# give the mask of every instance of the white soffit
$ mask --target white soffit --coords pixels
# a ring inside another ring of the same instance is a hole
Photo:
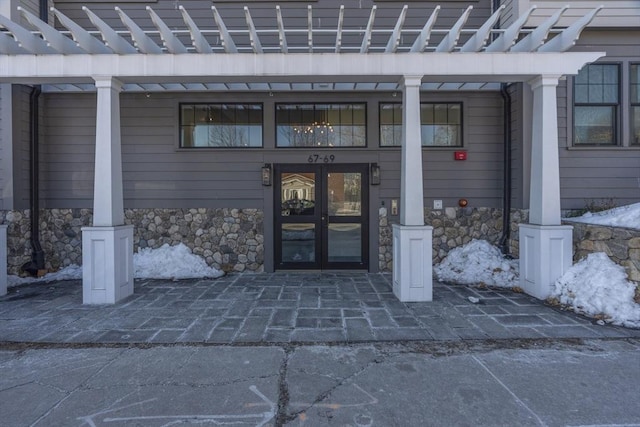
[[[501,5],[478,30],[464,27],[473,10],[470,5],[449,29],[437,28],[440,6],[436,6],[421,28],[406,28],[405,23],[408,7],[402,8],[393,27],[381,28],[375,26],[376,5],[372,7],[369,17],[360,22],[345,16],[348,12],[342,7],[336,10],[337,24],[334,28],[314,26],[312,5],[306,6],[306,28],[287,26],[287,16],[296,5],[285,10],[275,7],[272,28],[256,28],[248,6],[241,7],[247,26],[229,28],[221,12],[213,6],[207,23],[198,25],[182,5],[169,25],[148,5],[143,12],[134,5],[126,10],[116,7],[115,12],[122,22],[121,26],[113,27],[85,6],[81,7],[94,29],[83,28],[55,8],[50,8],[64,29],[56,29],[22,8],[17,9],[32,28],[27,28],[0,14],[0,80],[6,82],[48,84],[45,89],[52,91],[78,91],[92,85],[93,77],[101,75],[118,78],[125,84],[124,89],[133,91],[148,90],[149,84],[162,84],[159,90],[199,90],[203,87],[215,90],[339,90],[398,90],[396,77],[407,74],[425,76],[423,88],[432,87],[442,90],[473,90],[494,89],[500,81],[521,81],[539,74],[573,74],[583,65],[600,57],[603,53],[564,53],[574,45],[580,34],[602,8],[595,8],[562,29],[554,27],[568,7],[559,8],[554,15],[533,29],[523,29],[535,5],[506,29],[493,29],[505,8]],[[175,25],[178,16],[185,22],[182,27]],[[431,85],[436,82],[447,83],[443,85]],[[148,18],[139,17],[146,12]]]

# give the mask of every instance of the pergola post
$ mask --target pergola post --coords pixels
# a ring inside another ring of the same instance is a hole
[[[94,77],[97,94],[95,164],[94,187],[93,226],[82,228],[83,288],[83,304],[105,304],[117,302],[133,293],[133,225],[124,225],[122,167],[120,128],[120,109],[119,94],[122,89],[122,82],[110,77]]]
[[[402,151],[401,158],[401,187],[400,224],[393,224],[393,292],[400,301],[405,302],[432,301],[432,227],[424,225],[424,212],[420,104],[420,90],[422,76],[404,76],[401,82],[403,93]]]
[[[529,224],[521,224],[519,228],[520,252],[520,285],[525,292],[538,298],[545,299],[551,294],[553,284],[572,264],[572,226],[561,226],[558,141],[556,89],[560,75],[540,75],[529,82],[533,91],[530,205]]]

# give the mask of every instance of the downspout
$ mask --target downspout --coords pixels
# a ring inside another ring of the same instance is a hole
[[[29,106],[30,124],[30,217],[31,234],[30,241],[32,251],[31,260],[22,266],[22,270],[34,276],[41,270],[45,268],[45,259],[43,250],[40,241],[39,195],[39,100],[41,92],[41,85],[34,85],[30,93],[30,102]],[[42,21],[48,22],[48,0],[40,0],[39,5],[39,16]]]
[[[503,162],[503,207],[502,234],[499,243],[500,248],[503,254],[510,255],[510,247],[509,243],[510,237],[510,229],[511,217],[510,213],[511,207],[511,187],[512,181],[511,166],[511,151],[512,147],[511,126],[511,97],[508,90],[509,85],[505,83],[501,83],[501,94],[503,101],[503,129],[504,139]]]

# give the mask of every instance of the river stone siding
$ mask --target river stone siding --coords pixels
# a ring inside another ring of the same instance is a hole
[[[565,221],[574,227],[573,234],[574,262],[584,258],[590,253],[603,252],[607,254],[611,260],[625,268],[630,280],[640,285],[640,230],[616,227],[610,227]]]
[[[433,264],[441,262],[451,249],[464,245],[474,239],[481,239],[497,245],[502,233],[502,209],[486,208],[446,208],[442,210],[425,209],[425,224],[433,226]],[[386,208],[380,208],[379,213],[379,239],[380,243],[379,262],[379,271],[392,271],[392,228]],[[509,242],[511,254],[517,257],[518,253],[518,223],[528,220],[528,211],[512,210],[510,230],[511,237]]]
[[[204,258],[209,265],[224,271],[263,271],[264,255],[263,212],[257,209],[200,209],[125,209],[125,224],[134,224],[134,253],[140,248],[158,248],[164,244],[175,245],[182,243],[189,247],[194,253]],[[44,251],[47,269],[56,270],[72,264],[82,264],[82,247],[81,228],[92,223],[92,211],[88,209],[42,209],[40,215],[41,244]],[[24,211],[0,211],[0,217],[3,223],[8,224],[8,270],[10,274],[19,274],[21,266],[31,259],[30,232],[30,210]]]

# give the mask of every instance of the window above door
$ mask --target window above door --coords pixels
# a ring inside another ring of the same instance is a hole
[[[276,105],[276,146],[293,148],[302,147],[366,147],[366,103],[325,103],[321,104],[309,103],[282,103]]]

